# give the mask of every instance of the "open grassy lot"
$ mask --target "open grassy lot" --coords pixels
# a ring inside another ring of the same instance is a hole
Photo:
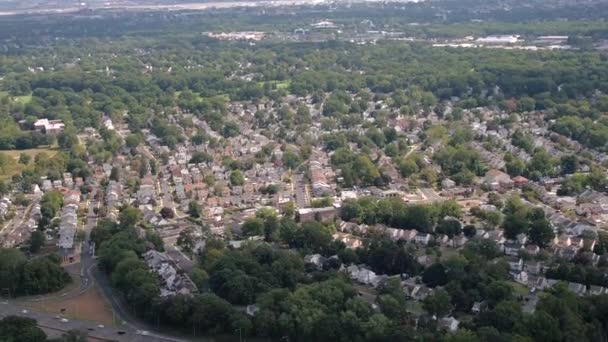
[[[25,105],[26,104],[32,101],[32,94],[28,94],[28,95],[12,97],[13,101],[20,103]],[[8,92],[4,91],[0,91],[0,98],[9,95]]]
[[[92,321],[100,323],[109,326],[114,324],[114,320],[112,310],[110,306],[95,285],[78,296],[73,298],[48,301],[34,302],[28,302],[26,305],[34,309],[43,311],[76,319]]]
[[[46,153],[50,157],[54,156],[58,153],[58,149],[47,147],[45,148],[38,148],[22,150],[14,150],[0,151],[0,154],[9,157],[10,162],[0,171],[0,179],[7,179],[12,177],[13,175],[21,173],[21,171],[27,166],[18,162],[21,154],[24,153],[31,157],[30,163],[33,163],[34,158],[41,153]]]

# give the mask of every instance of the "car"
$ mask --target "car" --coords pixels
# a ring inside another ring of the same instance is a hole
[[[28,310],[24,309],[21,311],[23,314],[27,314],[28,312]]]
[[[117,331],[118,336],[119,335],[123,335],[127,333],[124,331]]]
[[[149,332],[145,330],[137,330],[136,333],[137,334],[146,336],[149,335]]]
[[[69,321],[69,320],[65,318],[62,318],[60,321],[64,323],[70,322]]]
[[[104,325],[100,324],[96,326],[99,328],[101,328],[99,329],[106,327]]]

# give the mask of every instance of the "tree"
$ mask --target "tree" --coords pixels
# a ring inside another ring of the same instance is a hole
[[[242,227],[242,231],[244,236],[257,236],[264,235],[264,221],[261,219],[257,217],[251,217],[253,218],[248,218],[244,223]]]
[[[422,279],[424,283],[433,288],[439,286],[445,285],[448,281],[446,273],[445,268],[441,263],[435,263],[429,267],[424,271]]]
[[[474,225],[467,225],[463,228],[463,232],[466,237],[470,239],[471,238],[475,236],[477,231]]]
[[[536,311],[533,316],[526,320],[526,325],[529,332],[531,336],[534,341],[558,341],[563,340],[562,331],[559,321],[548,313],[544,311]]]
[[[452,311],[453,307],[451,303],[451,299],[449,293],[443,289],[439,288],[436,289],[423,300],[423,306],[426,311],[430,314],[439,318],[448,315]]]
[[[462,231],[462,226],[459,220],[452,218],[448,217],[448,218],[440,221],[436,227],[435,232],[439,234],[444,234],[451,238],[457,235],[460,235]]]
[[[120,210],[119,217],[120,226],[124,229],[133,227],[142,220],[143,216],[142,212],[139,209],[127,206]]]
[[[201,217],[202,212],[202,208],[199,202],[195,200],[191,200],[188,207],[188,213],[191,217],[196,218],[197,218]]]
[[[414,174],[420,171],[419,167],[418,166],[414,160],[407,158],[409,159],[401,159],[397,161],[398,168],[400,172],[403,177],[409,177]]]
[[[530,225],[530,229],[528,233],[529,239],[540,247],[542,248],[548,245],[553,239],[555,235],[552,227],[548,220],[543,217],[543,218],[532,221]]]
[[[502,301],[511,300],[513,296],[513,289],[508,283],[500,281],[494,281],[488,285],[486,292],[487,292],[487,298],[491,306],[493,306]]]
[[[283,153],[282,160],[285,167],[292,169],[296,168],[301,162],[301,160],[299,156],[295,153],[291,151],[288,150]]]
[[[29,164],[31,160],[31,156],[24,152],[22,152],[19,157],[19,163],[24,165],[28,165]]]
[[[293,218],[295,214],[296,208],[295,204],[293,201],[289,201],[283,205],[281,210],[284,217],[291,218]]]
[[[192,253],[193,249],[195,245],[195,241],[192,229],[188,228],[183,230],[179,233],[176,243],[185,253]]]
[[[29,248],[30,252],[35,253],[36,253],[44,246],[45,242],[45,238],[44,233],[38,230],[32,232],[29,241]]]
[[[517,235],[522,233],[526,234],[529,228],[528,223],[527,214],[525,209],[521,210],[521,209],[506,215],[503,223],[503,227],[505,231],[505,236],[510,239],[514,239]]]
[[[578,168],[578,158],[576,155],[572,154],[573,155],[565,155],[561,157],[560,162],[561,170],[562,174],[571,174],[576,172]]]
[[[442,340],[445,342],[475,342],[479,341],[477,335],[473,332],[469,330],[461,329],[457,331],[449,334]]]
[[[206,285],[209,279],[209,275],[206,271],[198,267],[193,269],[190,275],[190,277],[199,290],[203,289]]]
[[[74,132],[70,130],[66,130],[58,135],[57,138],[57,142],[59,146],[62,150],[69,150],[73,147],[77,145],[78,145],[79,141],[77,136]]]
[[[437,220],[437,212],[435,207],[431,205],[424,205],[418,204],[416,205],[412,205],[407,207],[407,220],[412,227],[422,232],[431,232],[435,225]]]
[[[137,147],[137,146],[141,144],[142,140],[142,138],[140,134],[130,134],[125,138],[125,142],[126,146],[132,149]]]
[[[165,219],[171,219],[175,217],[175,213],[173,209],[168,207],[162,207],[160,211],[161,216]]]
[[[14,316],[5,316],[0,322],[0,340],[7,342],[42,342],[46,341],[46,335],[42,329],[37,326],[36,320],[29,318]]]
[[[120,170],[118,167],[114,166],[115,167],[112,167],[110,175],[110,180],[117,181],[117,183],[120,179]]]
[[[6,182],[2,180],[0,180],[0,195],[5,195],[10,191],[10,187],[9,183]]]
[[[230,175],[230,182],[232,186],[240,186],[244,184],[245,180],[245,179],[241,171],[239,170],[233,170]]]
[[[71,282],[71,278],[67,272],[59,265],[59,261],[58,257],[48,256],[37,257],[30,260],[24,264],[22,268],[20,289],[22,292],[30,295],[35,294],[42,294],[62,289],[67,284]]]
[[[8,296],[15,296],[20,289],[20,278],[22,267],[27,262],[25,255],[20,251],[16,249],[10,249],[0,248],[0,288],[3,291],[9,290]]]
[[[66,332],[62,334],[62,336],[56,341],[59,342],[87,342],[88,340],[88,334],[82,331],[73,329]]]
[[[448,201],[444,201],[439,204],[439,217],[441,218],[445,218],[443,217],[448,216],[456,218],[460,218],[462,215],[462,209],[459,203],[454,200],[446,200]]]

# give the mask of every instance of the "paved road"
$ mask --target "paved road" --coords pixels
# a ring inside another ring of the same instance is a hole
[[[419,190],[422,194],[425,199],[425,200],[429,201],[434,202],[442,200],[442,198],[436,193],[434,189],[430,188],[420,188]]]
[[[304,175],[300,173],[295,173],[295,186],[296,204],[298,208],[304,208],[308,206],[310,202],[309,200],[309,196],[306,182],[304,180]]]
[[[135,329],[131,327],[120,327],[118,328],[101,326],[93,322],[63,318],[59,316],[44,312],[36,311],[6,302],[0,302],[0,316],[14,315],[36,319],[39,326],[44,329],[50,329],[64,332],[70,330],[75,329],[86,332],[91,337],[107,341],[125,341],[133,342],[138,341],[169,342],[180,341],[182,340],[159,336],[153,333],[147,331]]]

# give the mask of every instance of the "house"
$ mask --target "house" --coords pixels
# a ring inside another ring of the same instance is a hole
[[[473,303],[471,310],[474,313],[479,313],[486,309],[488,306],[487,302],[483,301],[481,302],[477,302]]]
[[[305,265],[309,265],[316,268],[317,270],[321,270],[326,259],[326,258],[319,254],[314,254],[310,255],[306,255],[304,258]]]
[[[502,244],[507,240],[505,239],[503,230],[493,230],[486,233],[488,234],[487,238],[491,240],[496,242],[498,244]]]
[[[530,244],[532,245],[527,245],[525,248],[526,252],[531,255],[537,255],[540,251],[540,247],[536,245]]]
[[[516,238],[517,242],[522,245],[525,245],[526,241],[527,243],[528,238],[526,234],[521,233],[516,236]]]
[[[563,234],[556,238],[557,240],[557,242],[556,243],[563,247],[569,247],[571,244],[571,238],[570,236],[566,234]]]
[[[255,305],[248,305],[246,308],[246,314],[250,316],[255,316],[256,313],[260,311],[260,310],[259,306]]]
[[[513,182],[508,174],[498,170],[492,169],[487,172],[484,178],[484,185],[488,188],[492,190],[507,189],[511,188],[513,186]]]
[[[385,275],[377,275],[372,271],[363,266],[351,265],[346,270],[350,275],[351,279],[355,280],[360,283],[365,285],[369,285],[375,287],[379,285],[389,277]]]
[[[526,178],[522,176],[518,176],[514,178],[513,177],[513,182],[516,187],[520,187],[520,188],[527,184],[528,184],[529,180]]]
[[[411,297],[416,300],[421,301],[425,299],[432,291],[433,290],[423,285],[415,285],[410,294]]]
[[[462,235],[458,235],[453,238],[451,242],[451,246],[455,248],[463,247],[466,243],[468,240],[468,238],[466,236]]]
[[[558,256],[567,260],[571,260],[575,257],[578,252],[578,249],[573,247],[568,247],[564,248],[557,248],[554,253]]]
[[[517,272],[521,272],[523,270],[524,262],[523,264],[523,259],[520,258],[515,256],[510,256],[506,258],[509,265],[511,271]]]
[[[587,238],[583,237],[583,249],[590,251],[593,251],[597,242],[598,241],[594,238]]]
[[[44,118],[36,121],[33,126],[35,131],[46,134],[57,134],[61,133],[64,129],[65,125],[62,120],[51,120]]]
[[[418,232],[415,237],[414,241],[418,244],[421,244],[426,245],[430,242],[431,238],[431,235],[427,233]]]
[[[608,294],[608,289],[604,287],[595,285],[591,285],[588,292],[586,293],[589,295],[599,295]]]
[[[510,273],[513,278],[513,280],[523,285],[527,285],[529,280],[529,278],[527,272],[523,271],[519,272],[510,272]]]
[[[551,281],[550,283],[545,277],[541,276],[537,276],[529,274],[528,277],[528,287],[532,290],[543,290],[549,288],[553,285]]]
[[[299,218],[300,222],[304,222],[316,220],[323,222],[332,221],[336,216],[336,209],[333,207],[327,207],[323,208],[304,208],[298,210]]]
[[[453,332],[457,330],[460,322],[453,317],[449,316],[451,317],[446,317],[439,320],[439,326],[440,328],[450,332]]]
[[[510,256],[518,256],[519,252],[523,247],[520,243],[511,241],[511,242],[504,243],[504,247],[505,253],[506,254]]]
[[[580,296],[584,295],[586,292],[586,287],[584,284],[569,282],[568,285],[568,289],[575,294],[575,295]]]
[[[529,260],[524,263],[523,268],[523,269],[529,273],[534,274],[539,274],[543,272],[543,266],[542,262]]]
[[[441,185],[443,190],[446,190],[454,188],[456,185],[456,184],[453,180],[446,178],[443,181],[442,179]]]
[[[449,238],[448,236],[444,234],[440,234],[435,237],[435,241],[438,243],[443,245],[448,243],[450,239]]]
[[[353,249],[360,248],[363,244],[363,240],[360,238],[356,236],[352,235],[348,233],[339,232],[335,232],[332,236],[334,240],[340,241],[345,244],[346,248]]]
[[[189,295],[195,291],[196,287],[187,276],[178,271],[177,267],[172,259],[165,254],[154,250],[150,250],[142,255],[150,270],[157,274],[161,284],[161,296],[164,297],[180,294],[185,295]]]

